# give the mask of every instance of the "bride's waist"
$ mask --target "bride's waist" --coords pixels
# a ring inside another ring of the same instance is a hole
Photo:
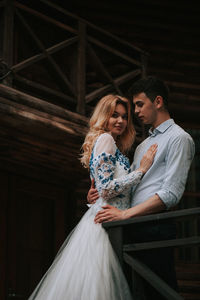
[[[92,206],[94,210],[97,211],[101,210],[103,206],[108,204],[116,207],[117,208],[122,210],[127,209],[130,207],[130,198],[128,197],[120,198],[122,197],[114,197],[110,199],[106,200],[104,198],[100,197],[100,199],[99,197],[95,203],[95,204],[90,205],[91,208]]]

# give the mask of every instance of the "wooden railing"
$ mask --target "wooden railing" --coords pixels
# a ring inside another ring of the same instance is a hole
[[[134,281],[137,277],[137,282],[139,282],[141,277],[144,279],[161,294],[164,298],[172,300],[184,299],[180,295],[167,284],[159,277],[148,267],[140,261],[133,254],[138,251],[158,248],[175,247],[191,247],[200,245],[200,235],[195,236],[179,237],[175,239],[167,240],[151,241],[147,242],[139,243],[132,241],[132,244],[127,244],[126,240],[127,232],[135,230],[137,225],[142,225],[146,224],[149,225],[153,222],[158,222],[160,223],[168,221],[182,222],[186,220],[192,220],[200,216],[200,207],[197,208],[187,209],[145,216],[137,217],[129,219],[123,221],[119,221],[103,223],[103,226],[108,232],[111,243],[116,253],[123,268],[124,268],[127,263],[132,269],[134,276],[130,283],[129,281],[130,286],[134,286]],[[137,299],[137,296],[133,294],[133,299]]]
[[[6,0],[0,2],[0,13],[4,16],[0,36],[0,43],[4,46],[0,48],[0,61],[7,65],[8,69],[1,77],[4,84],[20,89],[35,96],[39,96],[48,101],[56,103],[78,113],[85,114],[87,108],[94,104],[97,99],[110,92],[114,92],[120,94],[124,94],[124,90],[127,90],[127,83],[141,76],[145,76],[148,53],[129,43],[69,12],[67,10],[51,1],[43,0],[29,2],[21,0]],[[27,49],[22,52],[22,48]]]

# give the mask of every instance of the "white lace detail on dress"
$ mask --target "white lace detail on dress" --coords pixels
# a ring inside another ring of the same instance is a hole
[[[130,173],[130,166],[128,158],[123,155],[116,146],[114,140],[110,134],[105,133],[98,138],[91,156],[90,165],[91,175],[95,180],[96,187],[98,191],[100,196],[108,203],[114,205],[120,209],[128,208],[130,204],[129,199],[130,194],[131,186],[139,183],[141,178],[142,174],[141,172],[134,171]],[[104,150],[102,153],[101,149]]]

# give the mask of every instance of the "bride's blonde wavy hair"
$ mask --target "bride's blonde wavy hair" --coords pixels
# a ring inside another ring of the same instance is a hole
[[[82,150],[81,158],[81,162],[85,168],[89,168],[89,163],[92,150],[95,142],[98,136],[99,136],[103,133],[108,132],[107,126],[110,118],[113,114],[115,110],[117,104],[122,104],[126,108],[128,117],[127,122],[127,126],[125,130],[122,135],[118,136],[116,143],[121,152],[124,153],[128,151],[131,147],[135,138],[135,130],[133,126],[131,115],[131,109],[129,101],[124,97],[117,95],[110,94],[105,96],[100,100],[96,106],[92,115],[89,122],[89,130],[85,138],[85,140],[81,148]]]

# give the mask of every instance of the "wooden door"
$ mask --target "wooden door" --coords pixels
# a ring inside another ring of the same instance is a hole
[[[7,244],[6,267],[6,299],[15,299],[26,300],[36,285],[50,265],[55,255],[65,238],[67,233],[68,224],[67,215],[67,197],[65,189],[47,184],[24,178],[15,176],[10,176],[8,186],[7,224]]]

